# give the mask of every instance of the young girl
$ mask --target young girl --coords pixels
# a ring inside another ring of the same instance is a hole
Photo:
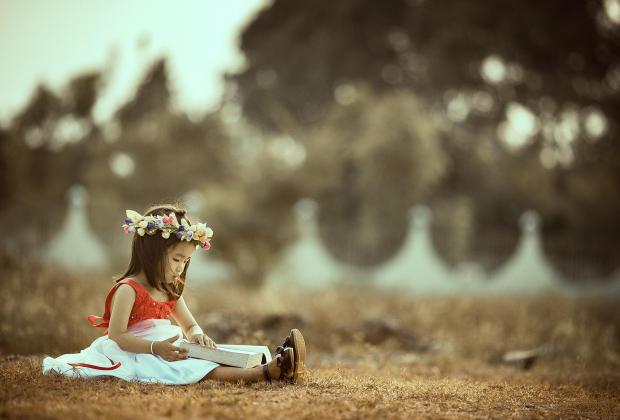
[[[185,210],[174,205],[160,205],[149,208],[143,215],[131,210],[126,211],[127,217],[123,226],[125,233],[133,234],[132,254],[128,269],[111,289],[105,302],[104,317],[89,316],[88,321],[93,327],[107,328],[107,332],[78,354],[66,354],[56,358],[46,357],[43,362],[43,373],[55,372],[72,377],[114,376],[126,380],[172,384],[188,384],[210,379],[251,382],[275,379],[296,382],[304,371],[305,343],[300,331],[294,328],[277,349],[274,360],[266,346],[231,346],[238,349],[263,353],[263,364],[253,368],[241,368],[222,366],[213,362],[187,357],[187,350],[178,346],[184,333],[188,341],[212,348],[218,347],[213,340],[201,329],[186,304],[182,295],[192,254],[198,248],[208,251],[213,231],[203,223],[191,224]],[[169,315],[175,320],[178,326],[170,324]]]

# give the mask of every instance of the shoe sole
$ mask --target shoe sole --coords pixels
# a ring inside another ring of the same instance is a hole
[[[294,380],[295,371],[296,363],[296,359],[294,349],[289,349],[290,358],[292,359],[292,367],[293,369],[292,376],[290,376],[283,372],[281,372],[281,377],[288,378],[287,380],[289,381],[292,379]],[[290,351],[290,350],[294,350],[292,351]]]
[[[294,382],[298,382],[303,381],[304,376],[305,372],[305,367],[304,363],[305,361],[306,347],[304,337],[298,329],[292,329],[289,336],[291,337],[291,342],[294,352],[294,369],[293,378]]]

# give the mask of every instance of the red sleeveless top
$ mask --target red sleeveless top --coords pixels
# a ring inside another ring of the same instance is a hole
[[[91,326],[101,328],[107,328],[109,325],[111,310],[110,306],[112,298],[118,287],[123,284],[130,285],[136,293],[136,298],[131,311],[128,322],[128,326],[147,319],[167,319],[175,306],[177,300],[173,300],[171,294],[167,302],[161,302],[154,300],[145,288],[133,279],[128,278],[117,282],[111,289],[107,296],[105,303],[105,311],[103,317],[91,315],[87,318]]]

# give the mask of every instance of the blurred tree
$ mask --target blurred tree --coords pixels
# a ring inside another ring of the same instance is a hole
[[[238,88],[236,98],[247,116],[265,130],[277,132],[294,125],[311,129],[330,117],[333,102],[348,103],[352,96],[351,86],[362,80],[378,91],[410,91],[423,100],[441,122],[442,144],[451,161],[444,179],[427,198],[445,224],[443,234],[436,235],[438,248],[454,263],[469,259],[482,260],[488,268],[496,267],[513,251],[518,237],[517,218],[526,209],[533,208],[543,213],[547,248],[569,273],[577,273],[569,265],[586,265],[591,272],[609,273],[620,258],[618,211],[616,184],[620,159],[617,122],[620,116],[620,27],[607,13],[601,1],[496,2],[420,1],[395,0],[388,2],[353,0],[336,4],[320,1],[300,3],[276,0],[243,30],[240,46],[248,61],[243,70],[227,79]],[[359,173],[345,163],[350,178],[359,181]],[[444,233],[459,228],[458,240]],[[350,204],[349,212],[359,211],[360,204]],[[581,184],[590,185],[590,193],[583,194]],[[280,110],[288,110],[284,119]]]
[[[426,202],[446,171],[448,162],[440,143],[437,130],[431,122],[423,105],[410,94],[394,92],[378,95],[358,86],[355,101],[347,105],[334,105],[328,117],[314,127],[308,140],[308,157],[300,175],[301,179],[309,181],[308,193],[318,198],[320,205],[320,219],[326,244],[341,260],[360,265],[373,264],[385,259],[396,251],[408,230],[408,210],[415,204]]]
[[[116,178],[115,186],[128,202],[142,203],[146,200],[176,199],[189,190],[202,186],[206,181],[220,181],[231,175],[228,163],[231,159],[230,142],[217,114],[208,115],[197,121],[190,120],[187,115],[174,110],[171,105],[171,95],[169,87],[169,78],[165,59],[159,59],[147,71],[133,98],[118,110],[115,117],[119,124],[120,135],[118,140],[107,144],[102,152],[107,157],[102,160],[103,165],[91,181],[100,186],[109,175],[108,161],[119,153],[126,153],[134,163],[132,171],[126,181],[123,176]]]
[[[120,122],[122,126],[127,126],[148,120],[151,117],[156,117],[160,114],[168,112],[171,98],[169,86],[169,78],[167,68],[167,61],[163,58],[158,59],[160,60],[155,61],[147,71],[144,78],[138,87],[133,98],[120,108],[116,113],[116,117]]]
[[[20,130],[24,130],[30,127],[38,126],[50,119],[57,117],[62,111],[62,106],[60,98],[45,86],[39,85],[36,89],[29,102],[25,107],[14,119],[12,123],[15,128]]]
[[[92,110],[98,98],[98,94],[101,87],[101,72],[92,72],[79,75],[70,81],[67,89],[68,111],[80,118],[92,119]]]
[[[2,165],[6,168],[7,177],[6,188],[3,193],[7,203],[2,209],[3,214],[11,220],[20,219],[26,227],[13,240],[17,249],[32,253],[36,252],[36,247],[57,228],[64,215],[66,192],[71,185],[84,182],[87,169],[94,155],[97,145],[90,113],[97,96],[99,76],[97,72],[75,77],[58,95],[45,86],[37,87],[27,105],[15,116],[3,137]],[[41,208],[45,208],[45,218],[41,214]]]
[[[17,175],[11,166],[10,157],[11,152],[10,147],[10,133],[5,129],[0,127],[0,174],[3,174],[0,178],[0,211],[12,205],[11,201],[15,193],[14,186],[17,182],[16,175]]]
[[[380,89],[402,88],[413,89],[417,94],[441,101],[449,89],[480,89],[494,93],[500,103],[489,117],[494,118],[504,113],[502,105],[513,99],[532,104],[547,96],[560,104],[567,101],[589,105],[598,102],[617,120],[618,85],[615,77],[620,58],[618,54],[619,32],[617,27],[600,23],[604,19],[600,1],[548,1],[542,4],[533,0],[517,3],[506,1],[467,3],[449,0],[439,2],[396,0],[380,3],[369,0],[354,0],[336,4],[316,0],[301,5],[285,0],[276,0],[248,25],[241,37],[241,48],[249,62],[242,72],[229,78],[239,84],[240,98],[247,115],[262,126],[277,128],[267,103],[276,100],[303,124],[319,120],[326,112],[326,105],[333,101],[336,88],[347,81],[363,80]]]
[[[18,252],[35,252],[58,228],[65,214],[67,189],[78,182],[90,191],[89,219],[96,233],[110,245],[119,245],[123,237],[109,234],[110,226],[116,226],[126,208],[142,209],[156,202],[180,200],[187,191],[203,191],[216,183],[223,191],[237,182],[238,159],[233,153],[233,144],[219,114],[215,112],[196,121],[172,108],[166,60],[156,60],[147,71],[133,98],[120,108],[112,120],[99,127],[93,122],[92,111],[102,87],[100,72],[76,75],[57,94],[44,86],[38,88],[27,105],[15,116],[8,130],[0,132],[0,167],[4,171],[1,213],[10,220],[19,219],[26,226],[14,235],[6,238]],[[226,215],[218,215],[217,206],[213,206],[216,211],[209,223],[226,220]],[[224,249],[231,248],[226,238],[219,238]],[[126,248],[116,256],[126,258]],[[229,259],[236,261],[233,252]],[[239,236],[233,233],[232,239]]]

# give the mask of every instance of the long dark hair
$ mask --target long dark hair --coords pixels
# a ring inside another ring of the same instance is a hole
[[[149,284],[154,288],[170,295],[176,300],[180,297],[184,289],[186,274],[190,264],[188,260],[181,275],[181,281],[171,284],[165,283],[165,272],[166,264],[165,257],[170,247],[182,241],[173,234],[168,239],[164,238],[159,234],[150,235],[146,234],[144,236],[134,233],[130,263],[125,273],[119,277],[116,281],[117,282],[123,279],[137,275],[143,271]],[[191,222],[187,215],[187,211],[179,205],[167,204],[160,204],[149,207],[143,215],[162,216],[167,216],[171,213],[174,213],[179,221],[184,217],[191,225]]]

